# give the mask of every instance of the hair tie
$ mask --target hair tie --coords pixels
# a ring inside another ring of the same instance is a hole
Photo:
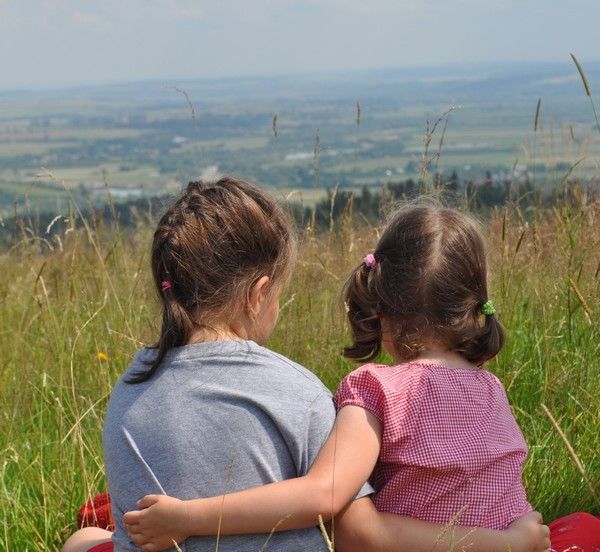
[[[161,283],[161,290],[163,293],[169,289],[173,287],[173,285],[172,281],[168,280],[163,280]]]
[[[491,300],[488,299],[482,306],[481,308],[481,312],[486,316],[488,316],[492,315],[496,313],[496,309],[494,305]]]
[[[369,253],[364,257],[363,262],[369,269],[374,269],[377,265],[377,261],[374,255],[375,254]]]

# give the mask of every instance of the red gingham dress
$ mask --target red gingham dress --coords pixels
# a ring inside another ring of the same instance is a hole
[[[334,399],[338,409],[348,405],[357,405],[369,411],[381,421],[383,429],[381,452],[370,481],[375,489],[374,502],[378,510],[417,518],[425,521],[503,529],[517,518],[531,510],[521,479],[523,463],[527,454],[527,446],[510,408],[504,388],[496,377],[483,369],[462,369],[415,362],[395,366],[368,364],[349,374],[341,383]]]

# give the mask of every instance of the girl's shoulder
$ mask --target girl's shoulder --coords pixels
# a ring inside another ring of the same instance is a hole
[[[362,366],[348,374],[341,382],[336,393],[336,397],[346,396],[363,396],[378,397],[378,402],[402,400],[408,398],[413,401],[418,401],[432,396],[462,393],[466,384],[475,388],[480,387],[487,389],[494,388],[498,392],[504,388],[496,376],[483,369],[456,368],[427,362],[415,361],[410,361],[403,363],[391,365],[370,363]]]
[[[330,396],[330,394],[325,385],[317,375],[306,367],[294,361],[283,355],[265,347],[259,346],[257,345],[261,355],[263,355],[275,369],[279,369],[283,367],[296,378],[304,382],[308,385],[314,386],[317,390],[326,390]]]
[[[209,376],[211,380],[222,379],[234,383],[238,380],[248,383],[252,382],[266,386],[286,385],[299,391],[304,390],[310,397],[317,393],[325,392],[330,396],[330,392],[316,375],[305,367],[280,354],[249,340],[226,340],[228,341],[204,342],[176,347],[168,351],[156,374],[148,380],[149,386],[162,376],[170,380],[174,370],[178,373],[178,381],[206,380]],[[126,380],[133,374],[145,371],[156,356],[156,348],[146,347],[138,351],[121,379]]]
[[[404,363],[399,365],[367,364],[355,370],[346,376],[340,384],[334,398],[338,409],[350,405],[359,406],[368,410],[382,421],[386,418],[389,412],[404,406],[405,408],[418,409],[422,399],[427,391],[427,380],[429,376],[429,370],[424,367],[410,363]]]
[[[430,368],[426,365],[410,362],[392,365],[369,363],[358,368],[347,375],[343,381],[360,383],[361,382],[375,384],[385,388],[390,386],[394,387],[398,386],[402,387],[413,386],[422,383],[430,377]]]

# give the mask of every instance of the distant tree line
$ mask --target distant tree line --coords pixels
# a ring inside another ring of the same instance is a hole
[[[495,180],[489,173],[482,181],[460,180],[455,172],[446,177],[436,175],[427,182],[410,179],[397,182],[390,182],[376,189],[365,187],[358,191],[336,188],[327,190],[326,196],[310,208],[294,202],[287,206],[293,218],[300,227],[312,226],[318,231],[329,230],[338,226],[341,222],[359,219],[375,224],[393,205],[403,201],[409,201],[423,195],[437,198],[447,205],[461,206],[475,212],[484,214],[494,208],[508,204],[519,205],[524,213],[532,207],[544,208],[581,202],[583,197],[600,199],[600,188],[597,183],[584,186],[577,181],[569,181],[548,191],[538,183],[535,188],[527,178],[519,182]],[[72,208],[70,212],[59,216],[54,212],[35,212],[15,206],[15,215],[0,221],[0,245],[4,249],[20,242],[36,241],[44,251],[54,234],[65,231],[65,226],[82,227],[85,222],[94,230],[100,227],[118,227],[124,230],[154,223],[172,200],[168,195],[150,198],[139,198],[121,202],[111,202],[99,207],[89,206],[80,210]]]
[[[588,199],[600,198],[600,187],[597,183],[584,186],[578,181],[573,180],[547,190],[540,184],[533,186],[528,177],[518,182],[509,179],[498,181],[489,172],[482,181],[460,180],[455,171],[447,177],[437,175],[428,183],[411,179],[398,182],[390,182],[375,190],[364,186],[360,192],[338,189],[327,189],[327,196],[318,202],[314,208],[294,206],[293,211],[295,219],[305,224],[310,221],[318,229],[331,228],[343,220],[358,216],[364,221],[375,223],[393,206],[404,201],[409,201],[421,196],[428,196],[436,199],[447,205],[464,208],[480,214],[485,214],[495,208],[509,204],[518,205],[525,213],[533,207],[544,209],[559,205],[580,203],[585,195]]]

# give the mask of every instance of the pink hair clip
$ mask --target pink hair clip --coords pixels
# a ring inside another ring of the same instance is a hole
[[[169,289],[173,287],[173,285],[172,281],[168,280],[165,280],[161,282],[161,290],[163,293]]]
[[[363,261],[366,266],[371,269],[375,268],[377,265],[377,261],[374,255],[375,254],[369,253],[364,257]]]

